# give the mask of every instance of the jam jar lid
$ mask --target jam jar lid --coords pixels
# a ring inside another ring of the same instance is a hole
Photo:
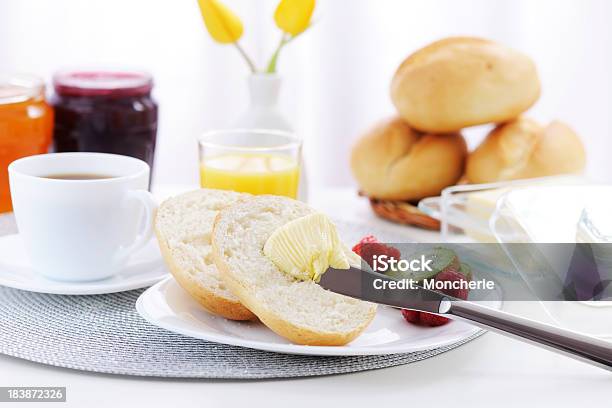
[[[23,102],[33,98],[37,98],[42,96],[44,92],[44,81],[39,77],[22,74],[0,74],[0,105]]]
[[[140,96],[148,94],[151,90],[153,85],[153,80],[151,75],[145,72],[129,71],[63,71],[55,74],[53,78],[53,85],[56,93],[63,96]]]

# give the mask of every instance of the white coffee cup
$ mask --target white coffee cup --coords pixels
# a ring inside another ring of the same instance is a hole
[[[144,161],[127,156],[99,153],[53,153],[26,157],[12,162],[8,168],[13,207],[19,231],[34,270],[48,278],[64,281],[91,281],[107,278],[120,271],[131,255],[149,241],[152,236],[152,221],[156,203],[148,191],[150,168]],[[79,179],[53,178],[67,175],[84,175],[107,176],[107,178]]]

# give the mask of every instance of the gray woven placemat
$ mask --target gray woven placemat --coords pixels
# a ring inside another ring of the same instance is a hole
[[[255,379],[301,377],[348,373],[407,364],[434,356],[455,348],[479,336],[482,332],[449,346],[421,352],[380,356],[324,357],[287,355],[261,351],[198,340],[169,332],[147,323],[135,311],[135,302],[142,290],[105,295],[87,296],[64,296],[33,293],[0,286],[0,353],[32,361],[56,366],[96,372],[142,376],[196,378]]]

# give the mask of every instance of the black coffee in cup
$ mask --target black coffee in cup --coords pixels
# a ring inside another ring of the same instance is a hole
[[[73,174],[56,174],[43,176],[43,178],[63,180],[94,180],[114,178],[114,176],[107,175],[101,174],[76,173],[75,173]]]

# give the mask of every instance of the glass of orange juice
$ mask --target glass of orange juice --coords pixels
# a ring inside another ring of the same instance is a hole
[[[208,132],[201,136],[199,140],[200,174],[200,183],[202,187],[229,190],[254,194],[270,194],[297,198],[300,173],[302,141],[289,132],[276,130],[254,129],[237,129],[235,130],[221,130]]]

